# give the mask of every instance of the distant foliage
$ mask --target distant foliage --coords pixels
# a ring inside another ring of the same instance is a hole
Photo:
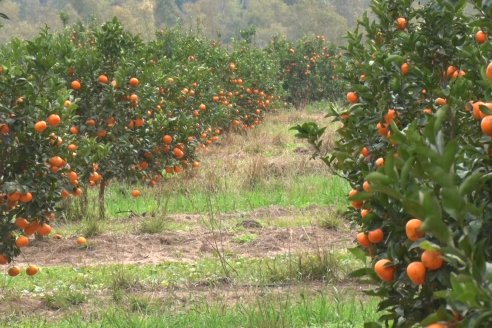
[[[103,22],[115,16],[122,21],[125,28],[139,34],[146,40],[154,38],[154,31],[162,28],[174,26],[177,22],[184,22],[187,27],[200,30],[208,36],[225,43],[231,43],[233,38],[237,38],[241,29],[253,25],[257,27],[257,44],[262,46],[267,44],[273,35],[280,34],[291,40],[302,38],[305,34],[326,35],[332,42],[341,43],[345,32],[368,6],[368,0],[352,0],[348,1],[332,0],[328,1],[318,0],[267,0],[126,0],[110,1],[88,0],[45,0],[41,1],[25,0],[3,0],[1,10],[11,18],[10,24],[5,24],[3,32],[0,36],[0,42],[7,42],[12,37],[31,38],[46,24],[53,29],[60,29],[64,26],[78,22],[88,22],[94,19],[99,22]]]

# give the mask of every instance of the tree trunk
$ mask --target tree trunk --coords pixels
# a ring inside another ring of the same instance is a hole
[[[104,220],[105,218],[105,195],[106,183],[104,179],[103,179],[100,184],[98,199],[99,203],[99,220]]]

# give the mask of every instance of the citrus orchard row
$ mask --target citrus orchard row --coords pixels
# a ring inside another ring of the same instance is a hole
[[[20,272],[14,261],[33,236],[43,237],[51,234],[51,222],[63,215],[64,202],[73,197],[86,197],[87,188],[97,186],[99,190],[99,217],[105,217],[105,191],[109,181],[142,182],[154,185],[166,179],[166,175],[178,174],[186,169],[200,167],[198,153],[207,151],[209,145],[219,140],[224,131],[246,132],[261,124],[265,114],[282,95],[281,84],[277,77],[281,69],[278,54],[256,48],[246,41],[237,41],[229,51],[217,43],[177,28],[159,31],[153,41],[145,43],[137,36],[123,29],[117,19],[100,26],[79,24],[56,34],[44,29],[35,39],[28,41],[14,40],[0,48],[0,264],[9,265],[8,274],[14,276]],[[30,275],[36,274],[38,268],[32,265],[25,270]],[[142,195],[137,188],[129,192],[134,198]]]

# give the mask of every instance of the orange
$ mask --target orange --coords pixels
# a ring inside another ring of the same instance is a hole
[[[131,96],[130,94],[130,101],[134,103],[138,102],[138,96],[136,94],[132,94]]]
[[[425,281],[426,273],[426,269],[423,263],[418,261],[417,261],[410,263],[407,267],[406,271],[409,278],[415,285],[422,285]]]
[[[382,124],[380,121],[378,124],[377,122],[376,129],[377,129],[379,134],[383,137],[387,137],[389,132],[389,131],[386,124]]]
[[[137,78],[133,77],[131,79],[130,77],[129,84],[133,87],[137,87],[139,84],[139,80]]]
[[[7,257],[1,254],[0,255],[0,265],[3,265],[8,264],[8,260]]]
[[[403,75],[407,75],[409,71],[409,67],[408,63],[403,63],[401,66],[401,74]]]
[[[437,251],[425,250],[422,254],[421,256],[421,260],[425,267],[429,270],[436,270],[442,267],[444,263],[441,253]]]
[[[14,277],[20,274],[21,271],[19,267],[18,266],[14,266],[8,269],[8,275]]]
[[[70,129],[70,133],[73,134],[78,134],[78,128],[76,126],[72,126]]]
[[[383,167],[384,165],[384,158],[380,157],[375,161],[375,165],[379,168]]]
[[[396,269],[393,265],[388,265],[392,262],[388,259],[382,259],[378,261],[377,261],[374,267],[374,269],[379,278],[385,282],[391,282],[394,278],[395,273]]]
[[[79,236],[76,240],[76,242],[77,244],[83,246],[81,245],[86,245],[87,243],[87,241],[85,237],[81,236]]]
[[[29,224],[29,223],[26,218],[21,217],[17,217],[15,223],[16,226],[21,229],[25,229]]]
[[[27,203],[31,201],[33,197],[31,193],[29,192],[26,193],[22,195],[21,194],[20,201],[23,203]]]
[[[204,104],[200,104],[199,107],[200,112],[201,111],[205,111],[206,109],[206,105]]]
[[[64,164],[64,162],[62,158],[58,156],[54,156],[50,158],[49,162],[51,166],[60,167]]]
[[[492,136],[492,115],[487,115],[489,116],[485,116],[481,121],[481,129],[483,133],[489,136]]]
[[[458,69],[454,66],[450,65],[450,67],[449,65],[446,71],[446,74],[448,78],[451,78],[453,75]]]
[[[184,152],[180,149],[176,147],[176,148],[173,149],[173,153],[176,158],[179,159],[183,158],[184,156]]]
[[[80,90],[81,86],[81,83],[77,80],[75,80],[71,82],[71,88],[74,90]]]
[[[135,189],[131,191],[131,193],[132,197],[137,198],[141,195],[141,192],[139,190]]]
[[[432,109],[428,108],[425,108],[421,111],[425,114],[428,115],[432,115]]]
[[[162,141],[167,145],[171,144],[173,141],[173,137],[169,136],[171,135],[166,134],[163,138],[162,136]]]
[[[233,72],[234,71],[236,67],[234,63],[230,63],[229,66],[230,71]]]
[[[34,221],[30,223],[29,224],[25,229],[24,227],[24,234],[27,235],[31,235],[37,232],[40,226],[36,221]]]
[[[389,125],[396,117],[396,111],[393,109],[389,109],[387,113],[384,115],[384,119],[385,123]]]
[[[423,222],[419,219],[415,218],[408,221],[405,228],[406,234],[409,240],[414,241],[415,241],[425,236],[424,232],[421,231],[421,227]]]
[[[382,229],[379,228],[371,231],[369,231],[368,236],[369,241],[374,244],[377,244],[383,241],[384,239],[384,233]]]
[[[370,246],[370,242],[367,236],[368,235],[363,232],[359,232],[361,233],[358,233],[356,239],[357,237],[357,243],[358,241],[359,245],[365,248],[369,247]]]
[[[367,157],[371,154],[370,153],[367,147],[363,147],[360,152],[360,156],[361,154],[363,157]]]
[[[39,271],[39,267],[35,265],[29,265],[26,269],[26,271],[27,275],[31,276],[36,275]]]
[[[42,236],[46,236],[49,235],[52,229],[50,225],[45,223],[38,228],[38,234]]]
[[[361,217],[364,218],[365,218],[369,215],[370,211],[369,209],[362,209],[361,212]]]
[[[491,81],[492,79],[492,62],[490,63],[489,64],[486,69],[486,75]]]
[[[18,248],[26,247],[29,243],[29,239],[25,236],[20,236],[16,239],[15,243]]]
[[[192,163],[192,168],[196,168],[195,169],[200,167],[201,164],[199,163],[201,162],[195,161],[193,162]]]
[[[109,80],[107,76],[105,75],[100,75],[98,78],[99,83],[104,84],[108,84]]]
[[[405,18],[401,17],[399,17],[398,19],[397,17],[396,24],[396,28],[399,30],[404,30],[407,26],[407,20]]]
[[[67,146],[67,149],[72,152],[73,152],[77,150],[77,145],[73,144],[71,144]]]
[[[364,181],[363,186],[363,190],[367,192],[371,192],[371,189],[368,181]]]
[[[490,110],[492,111],[492,103],[486,103],[478,101],[479,102],[476,102],[472,103],[472,113],[473,117],[477,120],[480,120],[484,118],[487,114],[481,111],[480,106],[485,106]]]
[[[357,201],[353,200],[355,201],[351,201],[352,206],[357,209],[359,209],[363,206],[363,202],[361,201]],[[354,189],[349,192],[349,199],[354,196],[358,194],[358,191]]]
[[[47,123],[44,121],[39,121],[35,123],[34,128],[37,133],[42,133],[47,127]]]
[[[447,104],[447,100],[444,98],[439,97],[435,99],[435,104],[439,106],[442,106]]]
[[[349,103],[354,104],[358,102],[358,96],[356,92],[350,91],[352,92],[348,92],[346,96],[347,100]]]
[[[426,328],[448,328],[448,325],[445,323],[433,323],[435,324],[427,325]]]
[[[484,31],[480,30],[475,35],[475,39],[478,44],[482,44],[486,42],[488,37],[486,33]]]

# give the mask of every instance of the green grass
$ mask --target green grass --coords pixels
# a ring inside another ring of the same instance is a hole
[[[216,193],[212,193],[203,186],[189,186],[175,191],[171,194],[157,189],[142,187],[142,193],[147,196],[133,199],[129,194],[124,192],[130,190],[130,186],[119,184],[110,186],[106,195],[108,217],[114,218],[125,217],[132,213],[138,214],[149,213],[165,213],[172,214],[181,213],[202,214],[208,212],[210,201],[215,210],[222,213],[228,212],[252,210],[273,205],[285,207],[304,208],[311,205],[330,205],[337,206],[346,202],[346,195],[349,190],[347,183],[343,180],[335,176],[326,178],[315,175],[308,175],[293,178],[286,183],[280,179],[274,181],[260,182],[250,190],[244,190],[244,188],[238,188],[232,179],[224,179]],[[89,198],[96,197],[91,190]]]
[[[120,289],[126,286],[139,286],[143,288],[154,288],[174,286],[186,286],[197,282],[211,284],[222,281],[226,276],[218,258],[209,256],[194,263],[176,262],[167,262],[142,265],[138,264],[126,265],[115,264],[83,267],[77,268],[60,266],[43,268],[34,278],[23,274],[17,277],[0,276],[0,290],[38,295],[51,291],[69,288],[87,293],[95,292],[99,290]],[[273,282],[302,281],[302,280],[319,279],[329,281],[336,281],[343,278],[354,266],[355,260],[349,252],[336,251],[323,251],[318,254],[300,254],[284,255],[271,258],[252,259],[232,255],[227,258],[232,280],[236,283],[243,283],[256,285],[269,284]]]
[[[60,327],[137,327],[141,328],[152,327],[201,327],[205,328],[248,327],[254,328],[293,327],[362,327],[364,322],[377,320],[376,305],[376,299],[366,299],[362,300],[352,295],[343,295],[336,290],[331,293],[323,293],[313,296],[302,294],[280,299],[271,295],[260,297],[254,302],[239,303],[235,305],[221,304],[208,305],[205,300],[186,309],[177,309],[167,304],[161,304],[145,297],[132,297],[124,308],[114,306],[99,308],[99,312],[89,314],[73,313],[60,318],[48,321],[40,317],[4,322],[0,327],[9,327],[13,325],[26,328]]]

